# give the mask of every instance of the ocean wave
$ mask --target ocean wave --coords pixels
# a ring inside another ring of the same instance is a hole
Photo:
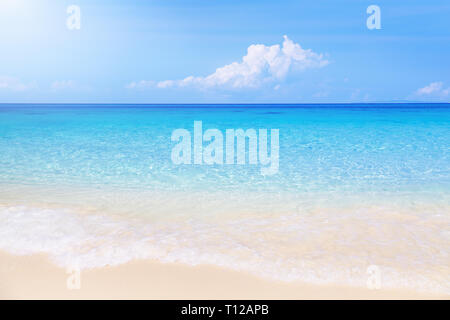
[[[251,273],[264,278],[290,282],[297,281],[321,284],[336,284],[356,286],[367,286],[369,268],[374,266],[380,271],[382,288],[407,288],[428,292],[450,293],[449,281],[450,269],[448,244],[450,239],[448,215],[427,211],[427,215],[419,215],[385,206],[359,207],[348,210],[317,209],[307,212],[300,210],[287,214],[247,214],[216,217],[192,217],[181,219],[151,219],[133,218],[116,215],[83,213],[72,210],[49,208],[35,208],[23,206],[0,207],[0,249],[14,254],[25,255],[44,253],[58,266],[85,269],[119,265],[138,259],[155,259],[162,262],[182,263],[192,265],[207,264]]]

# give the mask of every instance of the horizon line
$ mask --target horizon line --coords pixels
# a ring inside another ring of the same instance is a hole
[[[450,104],[450,102],[348,102],[314,103],[125,103],[114,103],[82,102],[80,103],[72,102],[15,102],[0,102],[0,105],[131,105],[154,106],[163,106],[184,105],[188,106],[205,105],[271,105],[284,105],[288,106],[303,105],[367,105],[379,105],[383,104],[402,105],[425,104],[438,105],[446,104]]]

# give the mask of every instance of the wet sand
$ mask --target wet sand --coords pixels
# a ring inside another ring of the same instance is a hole
[[[54,266],[45,255],[15,256],[0,252],[0,299],[7,299],[450,299],[448,296],[417,293],[410,290],[391,290],[383,289],[373,290],[362,288],[311,285],[302,283],[287,283],[265,280],[245,273],[237,272],[210,266],[187,266],[179,264],[164,264],[154,261],[135,261],[119,266],[87,270],[80,273],[80,289],[69,289],[77,286],[76,278],[77,272],[68,273],[68,270]]]

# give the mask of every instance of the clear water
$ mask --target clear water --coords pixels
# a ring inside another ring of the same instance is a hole
[[[59,265],[77,264],[84,268],[124,263],[132,259],[147,258],[192,264],[214,264],[285,281],[305,281],[317,283],[340,283],[361,286],[367,282],[367,266],[376,265],[381,269],[384,287],[404,287],[450,293],[450,157],[450,104],[385,105],[240,106],[32,105],[0,105],[0,249],[21,254],[45,252]],[[192,131],[195,120],[203,121],[203,129],[280,129],[279,173],[263,177],[259,165],[174,165],[170,159],[174,144],[170,139],[172,131],[180,127]]]

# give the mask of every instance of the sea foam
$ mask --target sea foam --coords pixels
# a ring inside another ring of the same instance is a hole
[[[448,285],[449,261],[448,243],[450,234],[441,229],[442,223],[449,223],[447,218],[437,215],[421,221],[416,217],[384,207],[359,209],[347,212],[316,211],[312,214],[298,213],[260,216],[248,214],[218,220],[193,218],[187,220],[155,221],[97,214],[83,214],[70,210],[15,206],[0,208],[0,249],[18,255],[44,253],[58,266],[85,269],[119,265],[138,259],[153,259],[158,261],[193,265],[206,264],[252,273],[263,278],[285,281],[299,281],[321,284],[336,284],[358,286],[366,286],[368,267],[375,265],[380,271],[382,288],[410,288],[420,291],[450,293]]]

